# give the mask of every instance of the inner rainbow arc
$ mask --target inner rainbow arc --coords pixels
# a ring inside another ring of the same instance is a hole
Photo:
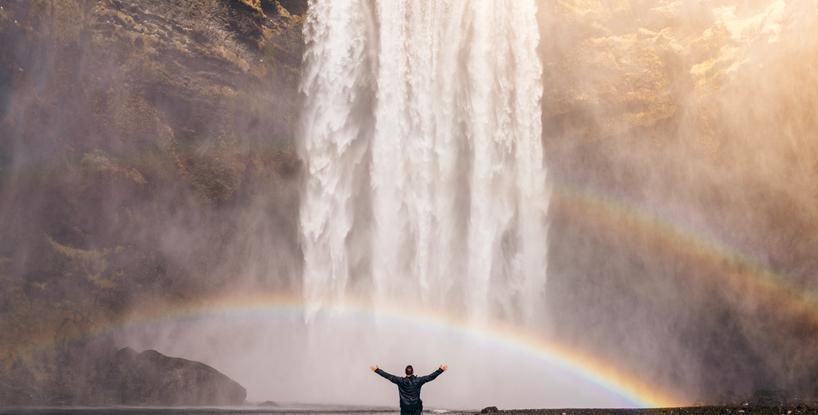
[[[641,380],[620,367],[552,340],[506,325],[496,323],[478,324],[442,312],[395,304],[375,306],[364,301],[349,299],[340,302],[320,304],[322,309],[340,318],[374,318],[431,328],[478,339],[483,339],[513,352],[529,355],[596,385],[637,407],[669,407],[680,406],[684,401],[673,394]],[[93,331],[95,336],[136,326],[177,322],[182,319],[252,313],[280,315],[303,312],[310,303],[299,296],[276,294],[247,294],[220,298],[166,308],[154,308],[144,314],[132,315],[120,323],[97,327]]]

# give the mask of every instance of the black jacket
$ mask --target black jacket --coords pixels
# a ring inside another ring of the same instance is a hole
[[[420,397],[421,386],[426,383],[433,380],[444,371],[442,369],[438,369],[429,375],[420,377],[414,376],[398,377],[388,373],[378,368],[375,372],[398,386],[400,401],[400,407],[403,409],[413,409],[422,410],[423,406]]]

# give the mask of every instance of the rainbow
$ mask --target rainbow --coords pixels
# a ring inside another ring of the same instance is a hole
[[[350,300],[320,305],[322,310],[342,319],[377,318],[393,323],[417,326],[426,329],[455,334],[489,342],[511,352],[530,356],[591,383],[622,399],[635,407],[659,408],[681,406],[684,400],[667,391],[640,379],[622,368],[566,345],[503,324],[473,324],[461,318],[407,305],[392,304],[376,307],[369,302]],[[317,304],[304,301],[300,296],[277,293],[234,295],[176,305],[148,307],[143,311],[119,320],[97,323],[81,333],[76,333],[74,337],[87,339],[137,328],[166,324],[174,324],[194,319],[234,317],[240,319],[259,315],[265,318],[290,316],[303,317],[306,309]],[[35,353],[55,346],[55,338],[44,333],[39,338],[20,346],[16,353]]]
[[[564,211],[580,225],[595,229],[605,228],[620,234],[637,238],[664,253],[676,256],[686,261],[718,271],[710,274],[723,277],[716,282],[744,295],[762,299],[775,306],[774,310],[818,324],[818,298],[790,283],[786,278],[717,240],[702,237],[682,224],[673,223],[639,209],[621,200],[567,185],[555,185],[550,208]],[[502,324],[473,324],[463,319],[443,313],[400,305],[375,306],[364,301],[352,299],[321,306],[343,318],[375,317],[489,340],[509,350],[530,355],[583,378],[640,407],[678,407],[684,400],[667,391],[643,381],[622,368],[557,342]],[[265,316],[302,315],[305,309],[315,306],[299,296],[277,293],[236,295],[150,309],[123,319],[91,326],[90,335],[95,336],[137,326],[212,316],[260,314]],[[54,341],[44,336],[41,343]]]
[[[351,299],[343,301],[320,305],[322,310],[342,319],[378,318],[393,323],[417,326],[427,329],[456,334],[489,342],[510,351],[534,357],[600,387],[637,407],[664,407],[679,406],[682,400],[672,394],[641,380],[619,367],[551,340],[502,324],[473,324],[463,319],[449,315],[403,304],[375,305]],[[96,326],[90,331],[94,336],[135,327],[167,323],[177,323],[181,320],[214,317],[232,317],[243,318],[254,315],[268,316],[303,316],[306,308],[317,305],[303,300],[300,296],[271,293],[267,294],[246,294],[230,296],[192,303],[181,306],[155,307],[141,314],[132,315],[122,322]]]
[[[792,283],[788,278],[771,270],[738,251],[715,239],[702,237],[682,224],[673,223],[639,209],[620,200],[567,185],[561,185],[554,188],[551,202],[552,208],[562,210],[575,220],[575,224],[596,229],[606,228],[618,234],[637,238],[642,244],[646,243],[660,252],[677,257],[686,262],[709,268],[719,279],[709,283],[720,283],[732,291],[748,297],[759,299],[766,302],[774,312],[787,314],[793,321],[804,321],[818,327],[818,297],[811,291]],[[692,273],[693,278],[701,278],[706,274]]]

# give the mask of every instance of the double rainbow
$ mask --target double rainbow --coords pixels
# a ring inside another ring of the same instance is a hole
[[[818,325],[818,300],[814,295],[791,283],[788,278],[770,270],[717,240],[700,237],[698,233],[644,212],[616,199],[567,186],[556,186],[553,191],[552,208],[562,209],[585,226],[631,235],[636,234],[665,253],[718,270],[719,282],[731,289],[770,302],[777,311]],[[497,324],[475,324],[460,318],[443,313],[403,306],[377,306],[356,300],[321,305],[341,318],[378,318],[489,340],[509,350],[532,356],[583,378],[638,406],[645,407],[665,407],[678,406],[684,401],[674,394],[646,382],[615,364],[575,350],[568,346],[524,331],[518,328]],[[296,295],[270,293],[236,295],[178,305],[153,308],[114,322],[101,323],[91,328],[91,335],[100,335],[135,326],[176,322],[189,318],[205,318],[211,316],[244,316],[258,314],[268,317],[300,315],[313,305]],[[54,342],[43,338],[39,344]]]

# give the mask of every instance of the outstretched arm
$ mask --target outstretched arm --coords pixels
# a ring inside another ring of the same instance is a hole
[[[393,383],[397,383],[401,379],[400,378],[382,370],[376,366],[373,366],[369,368],[377,374],[383,377]]]
[[[433,380],[442,373],[448,369],[447,365],[443,364],[436,370],[430,374],[425,376],[420,377],[419,380],[422,384],[423,383],[429,382]]]

